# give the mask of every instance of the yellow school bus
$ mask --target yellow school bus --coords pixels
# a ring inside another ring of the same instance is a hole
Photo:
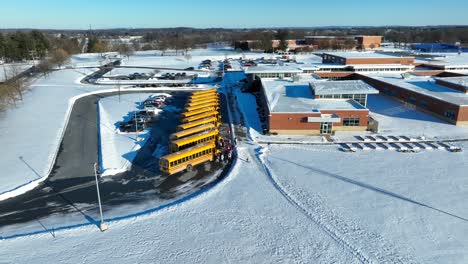
[[[203,125],[195,127],[191,129],[184,130],[171,134],[170,137],[171,140],[176,140],[199,133],[204,131],[208,131],[216,128],[216,126],[215,125],[210,123],[210,124]]]
[[[177,127],[177,131],[180,131],[196,127],[202,125],[209,124],[209,123],[213,124],[217,127],[219,127],[221,125],[217,118],[215,117],[208,117],[210,118],[206,118],[192,122],[178,125]]]
[[[210,111],[212,112],[207,112],[196,115],[195,115],[181,119],[181,123],[188,123],[192,122],[205,118],[212,117],[216,117],[218,120],[219,121],[221,120],[221,116],[218,111]]]
[[[219,138],[219,133],[218,129],[213,129],[213,130],[201,132],[181,139],[172,141],[170,145],[170,149],[171,153],[172,153],[186,149],[202,143],[208,142],[208,141],[212,142],[216,142]]]
[[[215,95],[209,95],[197,97],[189,97],[187,102],[191,103],[201,101],[215,99],[219,100],[219,99],[218,95],[214,94]]]
[[[212,107],[216,109],[214,110],[219,110],[219,103],[217,102],[210,102],[212,103],[208,103],[201,105],[194,106],[190,107],[186,107],[184,113],[186,113],[194,111],[205,108],[210,107]]]
[[[159,162],[160,170],[161,172],[166,173],[170,175],[184,170],[192,171],[194,166],[209,161],[213,161],[218,153],[219,152],[216,148],[216,144],[213,142],[207,142],[205,143],[199,144],[190,148],[161,157]]]
[[[201,108],[193,111],[181,113],[180,116],[180,118],[181,120],[188,117],[201,114],[207,112],[218,111],[213,107],[204,107],[206,108]]]
[[[216,89],[210,89],[208,90],[196,91],[192,92],[192,95],[199,95],[206,94],[215,93],[217,92]]]
[[[214,92],[205,93],[197,94],[193,94],[189,95],[189,98],[198,98],[206,96],[218,96],[219,94],[219,93],[214,91]]]
[[[191,107],[199,105],[202,105],[208,103],[214,103],[212,102],[219,104],[219,102],[217,98],[215,99],[210,99],[194,102],[188,102],[186,105],[186,107]]]

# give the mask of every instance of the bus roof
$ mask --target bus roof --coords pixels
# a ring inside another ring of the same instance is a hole
[[[217,102],[209,102],[211,103],[207,103],[202,105],[190,106],[185,108],[185,112],[188,112],[196,110],[203,108],[210,107],[219,108],[219,103]]]
[[[211,117],[202,119],[196,121],[183,124],[178,125],[178,128],[180,128],[184,129],[184,127],[191,128],[200,125],[212,122],[216,122],[217,120],[218,119],[214,117]]]
[[[212,92],[214,93],[209,93],[197,94],[193,94],[188,97],[192,98],[196,98],[206,96],[211,96],[220,95],[216,92]]]
[[[210,89],[208,90],[196,91],[192,92],[193,95],[197,94],[201,94],[212,93],[216,92],[216,89]]]
[[[186,117],[182,119],[182,122],[189,122],[200,119],[207,117],[213,116],[217,116],[219,115],[218,111],[211,111],[207,112],[204,112],[200,114],[196,115],[191,115],[193,116]]]
[[[213,129],[215,128],[215,125],[211,123],[207,124],[199,126],[189,129],[181,131],[171,134],[171,138],[179,138],[187,136],[203,131]]]
[[[173,160],[177,159],[181,156],[184,156],[189,155],[192,153],[202,151],[208,149],[215,148],[215,143],[213,142],[205,142],[183,150],[181,151],[169,154],[162,157],[160,158],[163,159],[164,159],[170,162]]]
[[[191,97],[187,100],[191,102],[198,101],[206,100],[211,99],[219,99],[218,95],[205,95],[203,96]]]
[[[184,118],[196,115],[207,112],[216,111],[215,107],[209,106],[211,107],[205,107],[191,111],[188,111],[181,114],[181,117],[185,117]]]
[[[214,135],[218,135],[219,133],[218,129],[211,129],[213,130],[205,131],[192,135],[188,137],[186,137],[176,140],[172,141],[171,144],[182,145],[195,141],[201,138],[203,138]]]
[[[219,102],[217,98],[211,98],[213,99],[208,99],[200,101],[192,102],[187,103],[187,106],[191,107],[192,106],[201,105],[207,103],[213,102],[217,103]]]

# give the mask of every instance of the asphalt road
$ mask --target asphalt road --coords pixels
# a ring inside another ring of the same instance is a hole
[[[22,195],[0,202],[0,227],[15,224],[32,222],[55,213],[63,214],[80,212],[89,221],[96,222],[89,215],[88,211],[97,212],[96,190],[93,164],[98,161],[98,126],[97,103],[99,99],[106,96],[115,95],[115,93],[92,95],[77,100],[74,105],[53,171],[47,180],[35,189]],[[170,176],[163,176],[159,171],[157,159],[152,156],[155,149],[160,145],[167,145],[169,134],[175,131],[175,127],[179,122],[179,114],[169,111],[163,111],[152,125],[151,138],[141,149],[134,160],[132,170],[118,175],[101,179],[100,187],[103,206],[105,212],[111,210],[116,206],[144,203],[153,200],[165,200],[169,201],[192,193],[214,181],[219,180],[226,174],[230,164],[220,163],[208,163],[195,167],[195,171],[182,173]],[[173,96],[172,105],[182,108],[186,100],[187,93],[177,91]],[[223,126],[221,130],[226,133],[228,122],[228,115],[226,111],[226,102],[223,97],[221,101],[222,106]],[[223,171],[218,178],[210,177],[213,173]],[[178,188],[190,181],[190,188]],[[25,165],[34,170],[25,161]]]

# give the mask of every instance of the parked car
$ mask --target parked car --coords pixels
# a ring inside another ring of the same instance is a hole
[[[136,124],[134,120],[130,120],[132,121],[125,122],[121,122],[119,125],[119,127],[120,131],[129,133],[130,132],[135,132],[138,130],[139,132],[144,130],[146,128],[146,124],[144,123],[137,122]]]

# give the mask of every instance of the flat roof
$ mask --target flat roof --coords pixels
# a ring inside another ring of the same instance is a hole
[[[327,68],[339,68],[346,69],[344,68],[362,69],[366,69],[370,68],[374,69],[389,68],[400,68],[411,69],[415,67],[413,65],[391,64],[350,64],[342,65],[344,64],[323,63],[312,63],[304,66],[301,66],[301,69],[306,70],[318,68],[318,69]]]
[[[461,77],[442,77],[436,78],[434,79],[439,80],[449,83],[464,87],[466,92],[468,89],[468,76],[465,76]]]
[[[295,64],[297,65],[262,65],[250,67],[245,67],[243,71],[247,74],[266,73],[302,73],[302,71],[299,64]]]
[[[353,100],[337,99],[314,99],[309,83],[310,82],[294,82],[282,80],[262,80],[262,85],[270,112],[285,113],[320,113],[320,110],[366,110],[366,108]]]
[[[315,95],[320,95],[341,94],[378,94],[379,92],[378,90],[371,86],[361,80],[356,80],[334,81],[330,81],[318,81],[310,82],[311,87],[315,93]]]
[[[434,53],[436,54],[430,54],[435,56],[437,57],[432,58],[422,59],[418,59],[419,64],[420,63],[429,64],[431,65],[438,66],[441,68],[452,67],[468,67],[468,53],[446,53],[440,54]]]
[[[368,77],[388,83],[416,93],[424,95],[449,103],[456,105],[468,105],[468,95],[460,91],[442,86],[435,83],[435,78],[428,76],[413,76],[407,79],[403,79],[402,77],[380,77],[366,74]]]
[[[353,51],[349,52],[326,52],[322,54],[325,54],[340,57],[348,59],[359,58],[398,58],[396,57],[403,58],[413,58],[415,57],[407,56],[400,56],[396,54],[395,55],[391,55],[387,53],[369,52],[362,52]]]

